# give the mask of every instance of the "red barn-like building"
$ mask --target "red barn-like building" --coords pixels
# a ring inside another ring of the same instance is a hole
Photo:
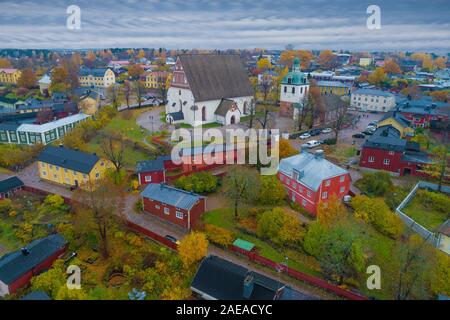
[[[206,197],[197,194],[172,187],[163,183],[159,184],[147,184],[147,186],[141,194],[144,212],[150,214],[186,229],[191,229],[196,223],[200,217],[206,210]]]
[[[350,189],[351,178],[349,172],[323,158],[323,150],[318,150],[313,154],[303,150],[300,154],[289,157],[281,160],[279,166],[278,173],[278,177],[286,189],[291,200],[297,203],[306,210],[313,214],[317,214],[317,207],[319,203],[328,201],[333,194],[340,199],[347,195]]]
[[[431,161],[426,153],[420,151],[420,147],[417,142],[413,142],[400,138],[400,132],[391,126],[384,126],[377,129],[375,133],[369,138],[365,142],[362,147],[360,158],[360,167],[388,171],[400,176],[407,175],[425,176],[426,175],[422,170],[424,166],[431,163]]]
[[[138,162],[136,166],[136,170],[138,177],[139,185],[146,185],[150,183],[159,183],[166,182],[165,175],[166,168],[165,170],[164,161],[160,158],[156,158],[158,159]]]
[[[14,293],[19,289],[27,285],[32,277],[51,267],[54,261],[62,256],[65,252],[67,248],[67,244],[62,236],[58,234],[54,234],[43,238],[35,240],[25,247],[20,250],[6,254],[0,258],[0,297]]]

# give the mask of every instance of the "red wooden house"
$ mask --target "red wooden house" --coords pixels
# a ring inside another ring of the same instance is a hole
[[[146,185],[150,183],[159,183],[166,182],[165,175],[166,170],[164,165],[164,161],[160,158],[156,158],[158,159],[138,162],[136,166],[136,170],[138,177],[139,185]]]
[[[147,186],[141,194],[143,205],[143,211],[147,213],[186,229],[191,229],[196,223],[200,217],[206,210],[206,197],[197,194],[172,187],[163,183],[159,184],[150,183]]]
[[[25,247],[20,250],[6,254],[0,258],[0,297],[14,293],[19,289],[27,285],[32,277],[51,267],[54,261],[62,256],[65,252],[67,248],[67,244],[62,236],[58,234],[54,234],[43,238],[35,240]]]
[[[450,116],[450,103],[436,101],[432,101],[430,97],[423,97],[417,100],[407,99],[404,101],[400,102],[397,106],[398,111],[410,122],[413,128],[429,128],[434,126],[439,127],[441,123],[449,122]]]
[[[313,154],[303,150],[300,154],[289,157],[281,160],[279,166],[278,177],[286,189],[291,200],[297,203],[306,210],[311,213],[316,214],[318,204],[327,201],[334,195],[340,199],[347,195],[350,189],[351,178],[347,170],[343,169],[327,160],[323,156],[323,150],[318,150]]]
[[[0,200],[2,199],[11,197],[13,194],[22,189],[23,189],[24,185],[24,184],[19,178],[15,177],[11,177],[4,180],[0,181]]]
[[[360,158],[360,167],[388,171],[400,176],[407,175],[425,176],[422,170],[424,166],[431,163],[431,161],[426,153],[420,151],[420,147],[418,143],[410,141],[400,138],[400,132],[391,126],[384,126],[377,129],[375,133],[369,138],[365,142],[362,147]]]

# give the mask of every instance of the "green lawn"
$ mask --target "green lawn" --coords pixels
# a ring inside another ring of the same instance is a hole
[[[234,219],[234,211],[230,208],[224,208],[211,211],[203,215],[204,222],[210,224],[216,225],[232,231],[237,237],[245,240],[254,243],[260,255],[267,258],[280,263],[286,261],[285,257],[288,256],[288,266],[296,270],[320,277],[321,275],[318,270],[319,266],[307,255],[301,252],[292,250],[287,250],[283,253],[280,249],[263,240],[251,235],[247,234],[236,228],[236,223]],[[241,215],[243,218],[246,214],[245,210],[241,210]]]
[[[125,150],[125,167],[128,168],[134,168],[137,162],[150,159],[149,155],[146,153],[131,147],[126,147]],[[101,140],[102,140],[101,136],[96,136],[95,138],[90,141],[87,145],[89,152],[100,154],[102,154]]]
[[[418,192],[408,204],[402,211],[421,225],[431,231],[436,229],[448,219],[450,218],[448,211],[438,210],[438,208],[434,206],[432,202],[427,196],[430,191],[420,190]],[[450,200],[448,200],[448,204],[450,207]]]

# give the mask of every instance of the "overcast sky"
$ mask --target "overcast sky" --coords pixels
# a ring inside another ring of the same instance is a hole
[[[0,48],[80,48],[135,47],[198,48],[247,48],[262,47],[272,49],[282,49],[289,43],[300,49],[387,50],[419,50],[441,52],[450,52],[450,0],[385,0],[381,1],[321,0],[130,0],[113,1],[97,0],[66,1],[62,0],[16,1],[0,0]],[[381,9],[381,30],[368,30],[366,26],[367,15],[366,10],[369,4],[378,4]],[[67,7],[73,4],[81,8],[81,30],[70,30],[66,28]]]

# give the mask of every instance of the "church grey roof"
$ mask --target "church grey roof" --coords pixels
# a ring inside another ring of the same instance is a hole
[[[292,178],[294,170],[299,173],[298,183],[299,182],[315,191],[319,188],[323,181],[327,179],[349,173],[346,170],[338,166],[323,158],[323,154],[314,154],[304,151],[300,152],[302,153],[281,160],[278,169],[284,174]]]
[[[395,97],[395,95],[393,93],[385,91],[374,89],[359,89],[352,93],[355,94],[360,94],[377,96],[390,97]]]
[[[204,101],[215,100],[225,98],[229,98],[253,96],[253,90],[246,71],[240,59],[239,55],[211,54],[187,54],[179,57],[190,88],[196,101]]]
[[[222,99],[220,103],[215,112],[216,115],[224,116],[225,117],[227,113],[232,107],[235,101],[227,99]]]

